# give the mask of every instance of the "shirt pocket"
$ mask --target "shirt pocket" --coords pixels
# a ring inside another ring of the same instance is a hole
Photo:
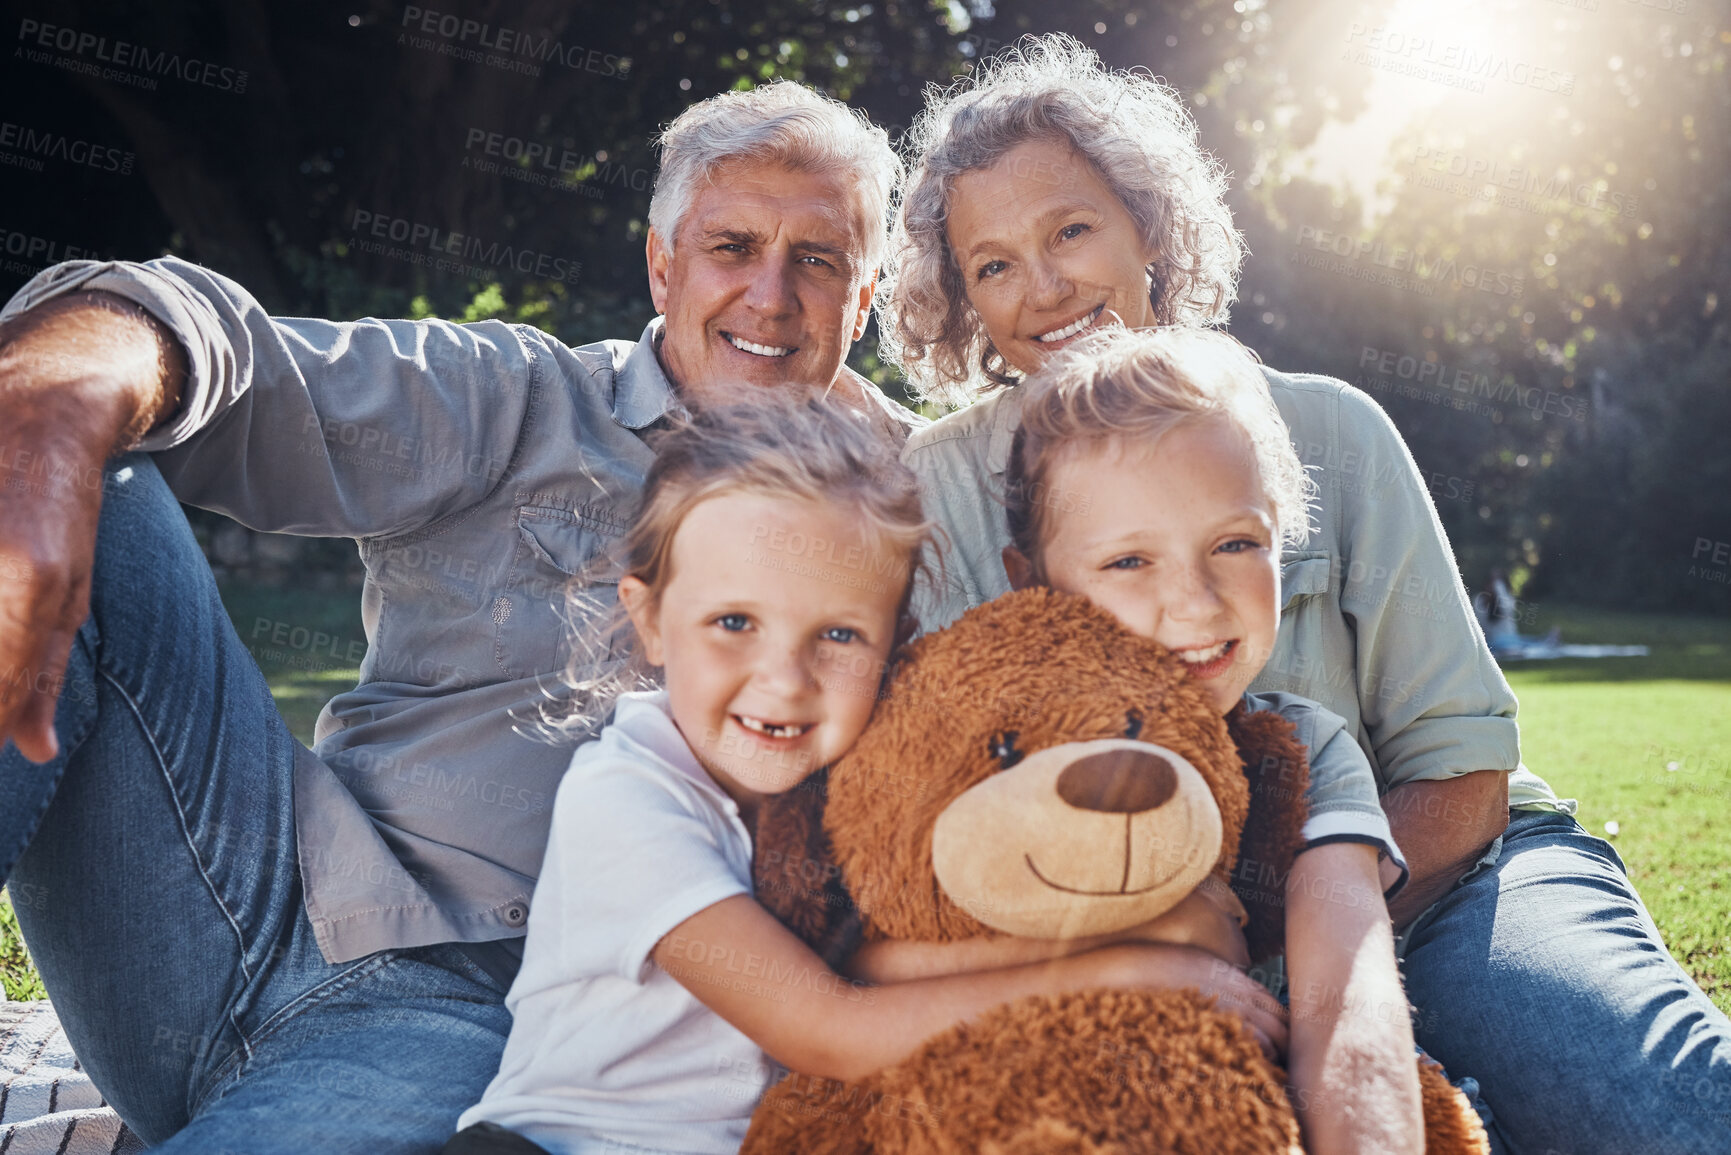
[[[1287,613],[1300,599],[1328,593],[1333,567],[1332,555],[1327,551],[1304,551],[1283,554],[1281,560],[1282,613]]]
[[[516,549],[508,581],[494,600],[491,613],[496,627],[495,659],[502,670],[512,678],[560,674],[573,652],[573,624],[580,636],[576,643],[596,649],[597,659],[612,659],[622,640],[606,628],[617,606],[618,563],[609,550],[624,528],[609,510],[528,505],[516,507]],[[571,605],[571,594],[580,595],[580,601]]]

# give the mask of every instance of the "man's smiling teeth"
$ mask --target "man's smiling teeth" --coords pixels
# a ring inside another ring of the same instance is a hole
[[[1074,322],[1060,329],[1036,336],[1034,339],[1043,343],[1050,343],[1064,340],[1083,331],[1097,319],[1104,307],[1103,303],[1089,313],[1078,319]]]
[[[1176,651],[1181,660],[1192,665],[1205,664],[1224,656],[1234,643],[1228,640],[1205,649],[1192,649]]]
[[[801,724],[779,725],[742,715],[732,716],[745,728],[772,738],[787,738],[801,736],[812,728],[812,724]]]
[[[787,356],[794,351],[794,347],[781,347],[759,344],[745,340],[732,334],[727,334],[727,339],[735,348],[760,356],[777,358]]]

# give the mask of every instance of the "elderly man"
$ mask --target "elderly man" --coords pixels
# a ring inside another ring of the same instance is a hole
[[[794,84],[780,83],[694,105],[666,130],[646,252],[657,317],[638,339],[571,348],[526,326],[269,318],[241,286],[187,262],[71,263],[41,273],[0,314],[0,458],[11,470],[0,520],[0,786],[0,874],[26,895],[18,916],[71,1039],[96,1083],[141,1137],[167,1151],[407,1151],[435,1149],[495,1072],[509,1023],[501,1000],[515,970],[556,786],[571,752],[523,733],[567,658],[556,610],[573,575],[602,606],[614,598],[604,550],[631,518],[651,453],[642,436],[681,406],[820,391],[895,436],[914,419],[841,365],[868,317],[896,163],[883,132],[844,107]],[[358,685],[326,706],[310,752],[288,734],[257,668],[229,624],[176,498],[270,531],[356,538],[368,573],[362,603],[368,643]]]

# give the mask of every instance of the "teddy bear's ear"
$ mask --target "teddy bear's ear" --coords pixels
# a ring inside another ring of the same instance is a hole
[[[1265,960],[1284,951],[1284,897],[1286,881],[1295,858],[1304,845],[1303,827],[1307,817],[1306,792],[1309,772],[1307,754],[1292,724],[1273,711],[1248,712],[1239,704],[1227,717],[1228,729],[1236,745],[1250,790],[1249,810],[1231,883],[1250,916],[1245,935],[1252,962]]]
[[[762,798],[757,814],[752,867],[755,898],[826,961],[835,971],[862,943],[860,913],[848,894],[822,821],[829,776],[825,766],[792,790]]]

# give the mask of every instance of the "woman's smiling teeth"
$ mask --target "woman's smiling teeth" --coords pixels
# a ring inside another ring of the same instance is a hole
[[[734,714],[734,720],[747,729],[770,738],[783,739],[801,736],[813,728],[813,724],[776,724],[747,716]]]
[[[1073,322],[1059,329],[1035,336],[1034,340],[1043,343],[1055,343],[1080,333],[1090,326],[1100,315],[1104,307],[1104,303]]]
[[[776,358],[788,356],[795,351],[795,347],[782,347],[760,344],[748,341],[728,332],[725,337],[736,348],[755,355]]]

